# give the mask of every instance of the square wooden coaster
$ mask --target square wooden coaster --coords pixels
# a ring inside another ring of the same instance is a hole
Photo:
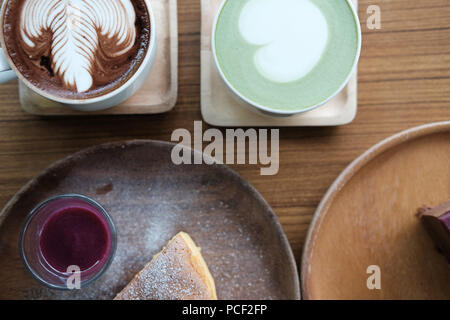
[[[234,127],[262,127],[273,126],[277,127],[314,126],[336,126],[348,124],[354,120],[357,112],[357,73],[354,74],[348,84],[339,94],[326,104],[309,112],[289,117],[273,117],[256,113],[251,111],[240,105],[234,99],[217,71],[212,54],[211,43],[211,33],[214,20],[222,0],[201,0],[201,14],[202,18],[201,35],[201,110],[204,121],[213,126]],[[354,0],[356,6],[358,1]]]
[[[156,22],[157,30],[157,55],[155,63],[147,80],[139,91],[134,94],[131,98],[119,105],[106,110],[94,112],[82,112],[70,109],[36,94],[19,81],[18,87],[21,106],[26,111],[33,114],[49,116],[58,115],[128,114],[150,114],[161,113],[169,111],[174,107],[177,99],[178,83],[178,38],[177,15],[177,0],[152,0],[151,3]],[[6,88],[0,86],[0,90],[6,90]]]

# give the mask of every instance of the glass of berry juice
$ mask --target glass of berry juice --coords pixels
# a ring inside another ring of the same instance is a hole
[[[21,256],[27,268],[36,279],[49,287],[56,289],[71,289],[83,287],[93,282],[104,273],[111,263],[116,249],[116,231],[112,219],[103,207],[95,201],[83,195],[70,194],[52,197],[41,203],[31,211],[26,221],[21,234],[19,246]]]

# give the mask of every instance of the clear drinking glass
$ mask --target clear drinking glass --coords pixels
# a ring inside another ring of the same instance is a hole
[[[72,270],[63,272],[52,266],[44,256],[41,246],[41,238],[43,230],[47,222],[54,216],[66,210],[74,210],[87,211],[93,214],[103,224],[106,237],[105,240],[105,249],[104,253],[95,264],[84,270],[79,270],[80,287],[84,287],[96,280],[107,270],[113,259],[116,248],[117,236],[114,224],[110,216],[100,204],[93,200],[85,196],[76,194],[69,194],[52,197],[42,202],[33,209],[28,216],[20,236],[19,245],[20,254],[26,267],[35,278],[45,285],[51,288],[65,290],[70,289],[67,284],[70,277],[74,274]],[[87,250],[94,248],[84,248]]]

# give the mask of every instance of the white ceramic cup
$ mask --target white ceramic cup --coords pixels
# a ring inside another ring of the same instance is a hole
[[[353,13],[358,33],[358,46],[351,72],[349,74],[338,90],[331,95],[324,101],[311,107],[299,110],[281,110],[268,107],[257,103],[249,99],[235,89],[233,85],[226,77],[220,66],[216,52],[216,30],[219,19],[225,5],[229,0],[223,0],[216,15],[213,25],[211,41],[212,51],[217,71],[231,93],[232,97],[241,105],[252,111],[256,111],[257,113],[269,116],[284,117],[291,116],[309,111],[326,104],[328,102],[343,90],[350,80],[355,71],[356,71],[360,56],[362,40],[362,34],[357,11],[352,0],[346,0],[348,3]]]
[[[73,99],[63,98],[49,94],[49,93],[34,86],[21,74],[15,66],[5,49],[0,49],[0,84],[5,83],[16,78],[16,77],[28,87],[32,91],[40,96],[58,103],[69,108],[81,111],[97,111],[107,109],[119,104],[132,96],[145,82],[156,59],[157,45],[155,20],[152,8],[149,0],[144,0],[147,8],[150,20],[150,31],[151,29],[150,42],[145,57],[141,64],[130,79],[114,90],[103,95],[97,97],[86,99]],[[7,6],[8,0],[4,0],[0,12],[0,41],[2,48],[6,48],[4,40],[3,29],[3,23],[4,13]]]

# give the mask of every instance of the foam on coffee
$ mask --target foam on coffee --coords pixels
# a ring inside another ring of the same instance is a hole
[[[115,89],[131,77],[142,61],[150,40],[149,17],[144,0],[9,0],[8,9],[5,13],[4,32],[7,49],[16,66],[29,81],[44,91],[70,98],[88,98],[104,94]],[[19,23],[13,21],[13,15],[21,18]]]
[[[53,33],[51,47],[53,70],[61,79],[65,86],[73,88],[79,92],[84,92],[91,88],[93,81],[93,72],[92,67],[97,57],[97,50],[99,43],[99,37],[105,37],[117,39],[114,44],[104,49],[105,55],[113,57],[127,53],[135,43],[136,33],[134,24],[136,15],[133,6],[129,0],[116,1],[112,0],[99,0],[90,2],[81,0],[71,0],[68,6],[64,1],[56,0],[48,0],[44,2],[40,0],[29,0],[24,3],[21,16],[21,37],[24,42],[24,50],[34,56],[39,47],[44,31],[49,30]]]
[[[268,109],[287,111],[298,111],[308,109],[323,103],[340,90],[349,77],[358,58],[361,38],[359,24],[356,13],[348,0],[228,0],[223,3],[218,14],[213,36],[213,48],[217,65],[228,85],[248,101]]]
[[[319,61],[326,47],[328,39],[328,26],[327,21],[320,9],[313,3],[307,0],[249,0],[243,8],[239,20],[239,28],[243,38],[248,42],[261,47],[255,52],[254,62],[257,69],[262,75],[270,80],[283,83],[297,80],[303,77],[311,71]]]

